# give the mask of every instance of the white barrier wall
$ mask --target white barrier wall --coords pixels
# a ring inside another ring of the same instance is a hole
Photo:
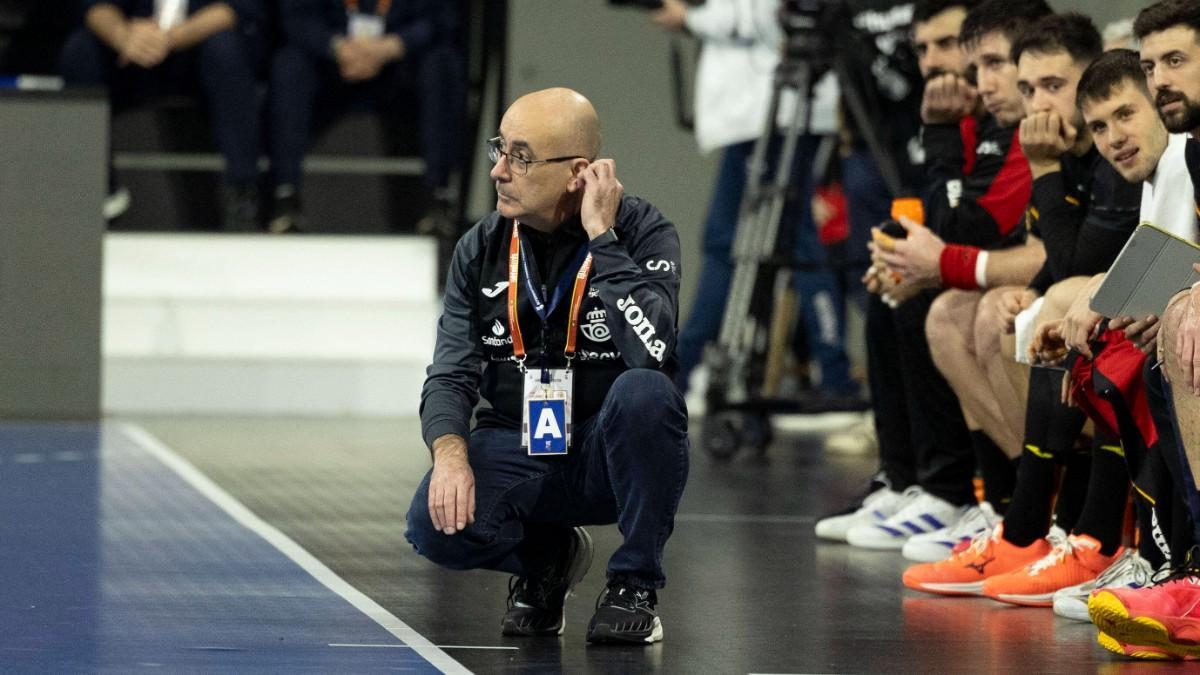
[[[103,302],[103,407],[107,413],[264,414],[335,416],[384,416],[416,414],[424,371],[432,355],[439,299],[436,288],[436,247],[432,239],[417,237],[293,237],[110,233],[106,239]]]

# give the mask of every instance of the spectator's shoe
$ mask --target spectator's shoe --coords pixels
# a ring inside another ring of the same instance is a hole
[[[984,582],[982,589],[983,595],[1001,602],[1025,606],[1052,607],[1054,594],[1059,590],[1093,580],[1113,563],[1122,551],[1120,549],[1112,555],[1101,554],[1101,542],[1087,535],[1070,535],[1063,539],[1055,541],[1053,550],[1041,559],[1006,574],[991,577]]]
[[[1088,613],[1088,600],[1092,592],[1100,589],[1117,588],[1135,589],[1149,586],[1152,582],[1154,571],[1149,563],[1133,549],[1126,549],[1111,565],[1094,580],[1062,589],[1056,592],[1053,597],[1053,610],[1056,615],[1077,621],[1086,622],[1090,621]]]
[[[903,584],[910,589],[942,595],[980,595],[986,579],[1018,569],[1045,556],[1053,548],[1049,541],[1041,539],[1025,547],[1019,547],[1003,539],[1003,525],[1001,522],[992,532],[978,535],[969,546],[942,561],[913,565],[903,573]]]
[[[293,233],[302,232],[303,219],[300,196],[296,190],[290,186],[278,186],[275,192],[274,199],[273,216],[268,226],[268,231],[274,234]]]
[[[502,634],[510,636],[536,636],[561,635],[565,624],[564,613],[565,601],[577,583],[585,576],[593,558],[593,547],[590,535],[582,527],[574,527],[571,531],[567,544],[556,561],[539,578],[523,577],[513,577],[509,584],[508,608],[502,620]]]
[[[589,624],[586,638],[588,642],[597,643],[649,644],[663,640],[662,622],[656,612],[657,597],[655,590],[638,588],[619,582],[611,582],[601,594],[597,601],[596,610]]]
[[[223,200],[223,230],[230,232],[260,232],[261,228],[258,220],[259,210],[259,196],[257,186],[252,183],[247,184],[229,184],[224,187]]]
[[[967,506],[955,506],[942,499],[927,493],[917,486],[906,489],[902,496],[905,504],[891,516],[882,522],[857,525],[847,532],[847,543],[861,548],[899,550],[910,537],[943,529],[958,521],[967,510]]]
[[[1200,657],[1200,558],[1200,547],[1193,547],[1183,568],[1156,585],[1138,589],[1111,588],[1098,590],[1090,597],[1088,605],[1090,617],[1098,629],[1121,643],[1159,648],[1176,657]]]
[[[114,187],[106,196],[102,205],[102,214],[106,221],[112,221],[124,214],[129,208],[131,204],[131,193],[125,186]]]
[[[858,525],[881,522],[897,512],[903,503],[902,494],[893,490],[881,479],[877,478],[872,481],[865,495],[843,511],[829,515],[817,521],[815,529],[816,536],[822,539],[846,542],[847,531]]]
[[[862,419],[849,428],[828,434],[825,440],[825,452],[833,454],[855,456],[872,454],[878,451],[878,442],[872,412],[863,414]]]
[[[1164,661],[1169,660],[1196,660],[1195,657],[1191,657],[1176,655],[1158,647],[1148,646],[1137,646],[1123,643],[1103,632],[1099,632],[1096,639],[1100,645],[1109,651],[1121,655],[1140,660]]]
[[[454,201],[447,190],[437,190],[433,196],[430,206],[423,216],[418,220],[415,229],[418,234],[434,236],[440,239],[457,239],[458,231]]]
[[[975,537],[992,530],[999,521],[991,505],[986,502],[969,506],[959,519],[948,527],[932,532],[912,536],[903,545],[902,554],[906,559],[918,562],[934,562],[945,559],[957,550],[965,548]]]

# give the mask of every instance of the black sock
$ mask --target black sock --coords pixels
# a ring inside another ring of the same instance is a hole
[[[1048,442],[1053,420],[1053,412],[1060,396],[1061,374],[1048,369],[1034,368],[1031,373],[1026,415],[1025,442],[1018,468],[1012,499],[1006,511],[1003,529],[1004,539],[1018,546],[1027,546],[1045,536],[1048,528],[1055,486],[1056,462],[1056,445]],[[1072,445],[1068,445],[1062,452],[1068,451]]]
[[[1063,471],[1054,507],[1054,524],[1069,533],[1076,528],[1087,498],[1092,465],[1092,455],[1089,448],[1076,447],[1062,457]]]
[[[1011,500],[1016,481],[1016,467],[983,430],[971,430],[970,434],[975,455],[977,468],[983,479],[985,500],[989,502],[998,514],[1004,514]]]
[[[1118,438],[1098,431],[1093,443],[1091,470],[1084,507],[1078,521],[1073,529],[1075,533],[1089,535],[1097,539],[1101,544],[1100,552],[1105,555],[1113,555],[1121,545],[1123,524],[1130,483],[1123,452]]]

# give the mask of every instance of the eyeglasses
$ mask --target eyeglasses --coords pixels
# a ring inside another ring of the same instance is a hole
[[[530,165],[566,161],[574,159],[587,159],[586,157],[577,155],[573,156],[565,156],[539,160],[531,160],[516,156],[503,149],[503,141],[500,136],[487,140],[488,156],[489,160],[494,164],[498,162],[501,156],[506,157],[514,174],[519,175],[527,175]]]

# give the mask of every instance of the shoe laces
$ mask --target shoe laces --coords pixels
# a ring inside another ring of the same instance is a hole
[[[597,600],[596,609],[606,605],[618,607],[630,611],[644,610],[652,611],[656,600],[656,593],[652,590],[638,588],[624,584],[610,584]]]
[[[1116,562],[1111,565],[1096,578],[1095,583],[1097,588],[1110,586],[1125,576],[1133,576],[1136,583],[1145,586],[1150,580],[1152,575],[1147,562],[1135,551],[1127,549]]]
[[[1052,550],[1045,556],[1029,565],[1029,575],[1034,576],[1045,570],[1061,564],[1065,559],[1067,555],[1073,555],[1074,548],[1070,540],[1061,529],[1052,528],[1046,539],[1052,544]]]
[[[971,506],[955,524],[947,530],[947,538],[958,540],[968,537],[974,537],[977,531],[987,533],[993,528],[996,520],[994,512],[989,504],[985,502]]]
[[[899,509],[887,520],[894,521],[904,521],[943,508],[948,505],[945,501],[926,492],[915,486],[908,489],[901,495],[902,501]]]
[[[1180,580],[1191,579],[1197,580],[1192,582],[1200,586],[1200,545],[1196,545],[1191,548],[1186,555],[1183,563],[1177,567],[1171,568],[1161,579],[1156,581],[1156,585],[1160,585]]]
[[[993,526],[973,536],[968,547],[954,554],[957,556],[963,555],[971,557],[976,557],[985,553],[999,533],[994,525]]]
[[[508,606],[512,607],[516,606],[540,608],[545,609],[548,605],[548,601],[553,584],[548,575],[536,580],[523,576],[512,576],[509,581]]]
[[[882,503],[886,501],[900,498],[900,495],[887,487],[882,487],[869,493],[862,498],[860,510],[866,511],[874,509]]]

